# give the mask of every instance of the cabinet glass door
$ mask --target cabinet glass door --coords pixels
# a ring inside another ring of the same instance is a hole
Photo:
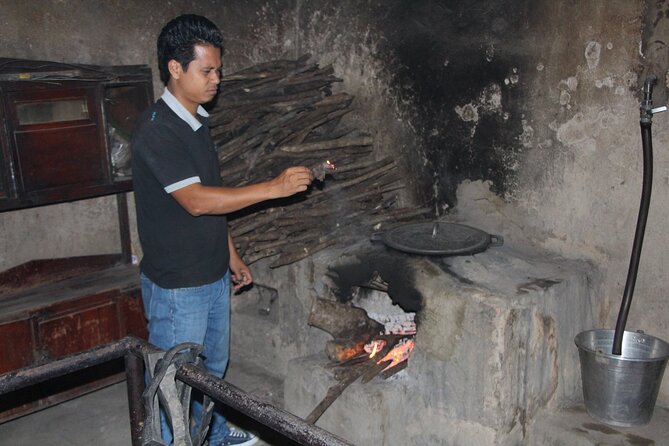
[[[134,124],[140,113],[150,105],[148,87],[146,83],[138,84],[109,86],[105,88],[104,97],[104,104],[107,139],[112,169],[112,181],[120,181],[131,177],[131,155],[130,146]]]

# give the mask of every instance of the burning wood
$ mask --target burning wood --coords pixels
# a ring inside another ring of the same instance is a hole
[[[407,339],[405,338],[399,342],[396,346],[381,359],[376,363],[378,364],[390,362],[383,370],[383,372],[403,362],[407,361],[414,347],[415,343],[413,339]],[[372,347],[373,354],[370,354],[370,358],[373,358],[379,347]]]
[[[326,161],[315,165],[311,167],[311,172],[314,178],[322,182],[325,178],[326,174],[331,174],[336,170],[336,166],[328,160]]]
[[[335,338],[326,344],[326,352],[330,360],[334,362],[336,384],[332,385],[323,399],[305,419],[308,423],[315,423],[324,412],[348,386],[360,378],[362,383],[366,383],[379,375],[386,379],[406,367],[407,362],[414,346],[414,339],[405,335],[383,334],[385,330],[384,326],[368,316],[365,310],[350,305],[324,299],[316,299],[309,316],[309,325],[314,326],[330,333]],[[376,283],[382,282],[380,278],[375,278]]]
[[[368,317],[364,310],[329,300],[321,299],[315,299],[309,316],[308,324],[321,329],[332,335],[334,339],[326,344],[326,353],[331,361],[343,362],[364,353],[365,344],[382,333],[383,329],[382,325]]]
[[[413,336],[415,332],[414,313],[407,313],[412,323],[410,329],[406,329],[402,326],[392,325],[391,330],[369,316],[364,309],[333,301],[319,298],[315,300],[310,312],[308,324],[328,332],[334,339],[326,343],[326,351],[328,358],[341,364],[366,354],[370,359],[383,352],[381,362],[391,360],[393,366],[408,359],[413,348]]]
[[[376,376],[382,374],[386,378],[402,368],[401,366],[388,367],[393,359],[386,359],[390,353],[392,353],[397,343],[398,339],[385,339],[382,347],[381,345],[378,351],[383,359],[377,362],[368,357],[366,361],[362,362],[357,361],[349,361],[345,367],[341,367],[335,372],[335,376],[338,382],[330,387],[326,395],[305,419],[309,423],[315,423],[325,411],[343,392],[347,387],[361,377],[362,383],[367,383]],[[406,361],[404,361],[398,364],[406,364]]]
[[[369,354],[369,358],[374,358],[379,351],[385,346],[386,342],[386,341],[379,339],[375,339],[377,340],[374,340],[370,343],[365,345],[364,350]]]
[[[366,342],[358,340],[336,339],[327,342],[326,344],[325,351],[329,359],[336,362],[341,363],[358,358],[362,355],[364,357]]]

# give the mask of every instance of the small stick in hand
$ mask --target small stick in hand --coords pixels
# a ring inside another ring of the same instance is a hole
[[[327,174],[331,174],[336,170],[336,166],[328,160],[326,161],[315,165],[311,167],[311,172],[314,178],[322,182]]]

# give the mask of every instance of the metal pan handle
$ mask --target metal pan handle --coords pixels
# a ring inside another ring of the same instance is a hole
[[[375,242],[384,241],[384,237],[385,233],[383,232],[375,232],[370,236],[370,240],[371,242]]]
[[[489,247],[498,247],[503,245],[504,243],[504,239],[501,235],[489,234]]]

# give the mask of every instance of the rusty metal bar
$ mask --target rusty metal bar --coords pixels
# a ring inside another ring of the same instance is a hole
[[[306,446],[352,446],[351,444],[329,432],[323,429],[313,425],[298,417],[262,401],[251,395],[246,393],[225,381],[207,373],[191,364],[184,364],[178,368],[176,378],[208,395],[217,401],[226,405],[274,430],[284,436]],[[131,338],[131,349],[140,354],[160,351],[156,347],[138,338]]]
[[[191,364],[183,364],[177,371],[177,378],[189,385],[205,393],[214,399],[258,421],[266,426],[303,445],[316,446],[352,446],[351,444],[327,431],[311,424],[296,416],[262,401],[244,392],[221,379],[206,373]]]
[[[142,394],[145,388],[144,369],[143,358],[132,351],[125,354],[125,363],[129,412],[132,446],[141,446],[141,433],[145,417],[145,409],[142,403]]]
[[[77,371],[123,357],[129,347],[124,339],[83,352],[78,353],[44,364],[31,366],[13,371],[0,375],[0,395],[14,391]]]
[[[45,364],[28,367],[0,375],[0,395],[14,391],[96,365],[123,357],[125,358],[132,440],[132,446],[141,445],[141,431],[145,416],[141,398],[144,387],[143,353],[159,351],[156,347],[137,337],[128,336],[118,341],[83,352],[77,353]],[[221,379],[207,373],[191,364],[182,364],[177,371],[177,378],[189,385],[205,393],[214,399],[250,417],[281,434],[305,446],[351,446],[351,444],[329,432],[311,424],[296,416],[264,402]]]

